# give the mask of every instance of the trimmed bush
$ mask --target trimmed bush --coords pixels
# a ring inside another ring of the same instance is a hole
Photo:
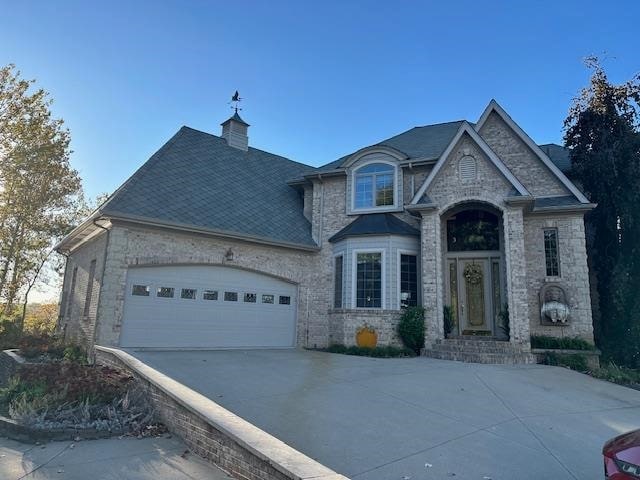
[[[578,337],[565,337],[561,338],[543,335],[535,336],[531,336],[531,348],[548,349],[582,350],[591,351],[595,350],[595,346],[583,339]]]
[[[347,346],[339,344],[335,344],[325,349],[318,349],[321,351],[350,355],[383,358],[411,357],[415,356],[414,352],[410,349],[391,346],[380,346],[372,348],[367,347]]]
[[[581,354],[561,354],[554,352],[546,352],[544,357],[543,364],[554,366],[562,366],[581,372],[586,372],[589,370],[587,360],[585,356]]]
[[[421,348],[424,348],[425,342],[424,307],[410,307],[405,310],[402,315],[398,327],[398,334],[406,348],[412,350],[416,355],[420,355]]]

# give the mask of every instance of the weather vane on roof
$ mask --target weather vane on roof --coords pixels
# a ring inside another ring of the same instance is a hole
[[[231,99],[230,103],[234,104],[230,107],[235,110],[235,113],[237,113],[243,109],[239,107],[239,103],[243,100],[239,95],[239,91],[238,93],[237,89]]]

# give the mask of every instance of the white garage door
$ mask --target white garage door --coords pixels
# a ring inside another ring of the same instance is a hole
[[[128,271],[122,330],[120,344],[125,347],[154,347],[235,348],[258,347],[292,347],[295,343],[296,294],[297,290],[295,285],[268,276],[233,268],[218,266],[162,266],[158,267],[134,267]]]

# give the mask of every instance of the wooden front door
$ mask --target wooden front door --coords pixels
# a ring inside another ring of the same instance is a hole
[[[460,334],[478,334],[493,335],[493,321],[491,269],[490,259],[485,258],[477,259],[460,259],[458,266],[458,295],[460,326]]]

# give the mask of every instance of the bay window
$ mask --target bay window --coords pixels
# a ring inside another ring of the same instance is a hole
[[[356,260],[356,307],[361,308],[382,308],[382,252],[371,252],[369,253],[357,253]]]

